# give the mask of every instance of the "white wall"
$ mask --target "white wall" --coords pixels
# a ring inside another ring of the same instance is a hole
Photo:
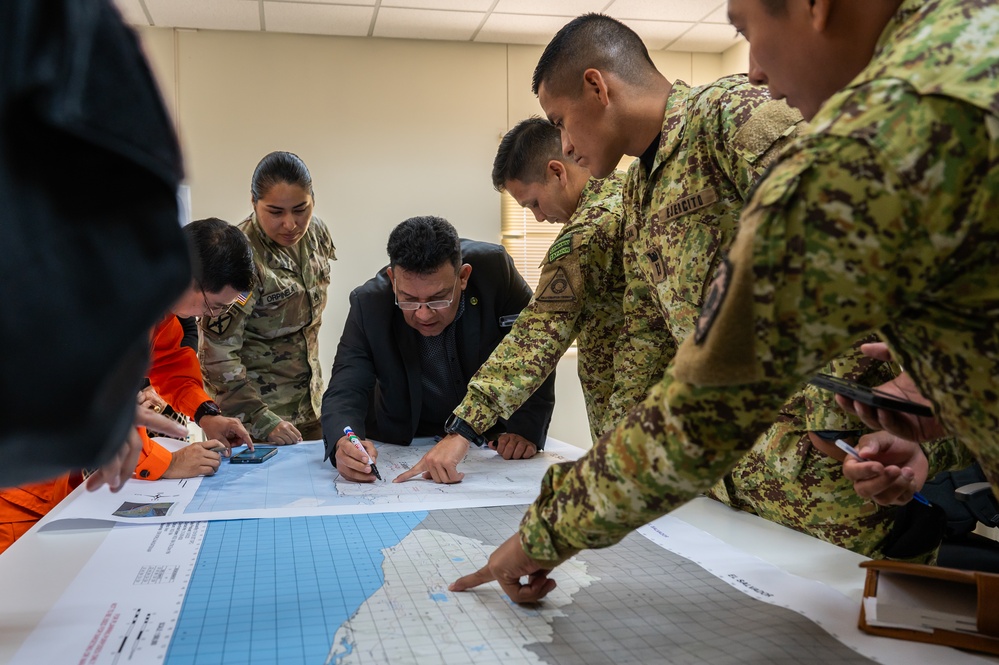
[[[301,155],[313,174],[317,214],[329,224],[338,252],[320,339],[322,365],[329,370],[347,311],[349,291],[372,275],[386,262],[385,243],[390,229],[407,217],[432,213],[449,219],[463,236],[492,241],[499,240],[499,195],[491,188],[490,169],[498,142],[507,129],[526,116],[543,114],[531,89],[531,75],[543,47],[408,40],[371,39],[147,28],[139,32],[180,133],[195,219],[214,215],[236,223],[249,213],[249,180],[260,157],[273,150],[288,150]],[[573,352],[560,362],[557,381],[557,405],[550,435],[587,448],[590,441]],[[652,57],[666,77],[700,85],[723,74],[722,55],[656,52]]]

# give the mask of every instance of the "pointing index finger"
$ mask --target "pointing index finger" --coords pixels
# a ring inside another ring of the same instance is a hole
[[[411,468],[398,476],[392,481],[395,483],[399,483],[404,482],[423,472],[424,466],[422,461]]]
[[[495,576],[491,573],[488,565],[475,572],[460,578],[454,582],[449,587],[449,591],[462,591],[496,580]]]

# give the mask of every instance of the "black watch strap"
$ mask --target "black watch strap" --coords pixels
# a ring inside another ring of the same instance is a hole
[[[467,439],[479,447],[488,443],[487,439],[483,436],[479,434],[465,421],[453,414],[452,414],[445,423],[445,432],[449,434],[457,434]]]
[[[216,416],[223,415],[220,408],[213,400],[209,400],[202,403],[195,412],[193,419],[195,423],[200,426],[200,421],[202,417],[211,415],[212,416]]]

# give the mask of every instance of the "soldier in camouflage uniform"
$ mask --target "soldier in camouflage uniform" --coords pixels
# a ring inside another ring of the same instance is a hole
[[[535,601],[553,588],[546,571],[581,549],[612,545],[634,528],[670,510],[711,485],[749,448],[800,383],[859,336],[878,329],[919,390],[933,403],[938,420],[974,452],[995,489],[999,485],[999,281],[995,268],[999,251],[999,8],[985,0],[909,0],[886,3],[782,3],[777,0],[729,0],[730,18],[746,36],[769,88],[798,106],[811,123],[762,180],[745,208],[737,237],[697,323],[663,380],[618,428],[577,464],[552,467],[518,534],[499,547],[487,567],[453,585],[458,590],[496,577],[514,601]],[[910,459],[880,456],[865,465],[902,465]],[[519,584],[521,575],[532,575],[528,585]],[[839,61],[832,52],[852,54]]]
[[[678,80],[670,84],[645,59],[645,47],[632,31],[609,17],[587,16],[570,24],[571,32],[553,42],[559,49],[572,49],[571,40],[583,38],[588,45],[610,40],[619,44],[615,57],[626,58],[626,48],[645,68],[649,78],[640,95],[648,104],[645,147],[633,148],[641,157],[631,166],[624,186],[625,226],[624,271],[630,282],[646,286],[653,297],[626,301],[623,333],[637,348],[650,350],[618,359],[611,407],[616,412],[642,401],[652,385],[658,383],[681,343],[693,330],[712,276],[735,236],[743,203],[758,178],[793,136],[802,117],[741,76],[731,76],[695,89]],[[905,558],[932,553],[939,533],[916,549],[908,544],[888,549],[903,531],[890,535],[897,511],[859,497],[843,474],[840,461],[813,447],[824,437],[850,439],[865,431],[861,422],[840,410],[829,394],[811,388],[795,393],[751,453],[710,493],[715,499],[865,555]],[[856,351],[825,370],[872,386],[891,378],[887,368]],[[562,147],[600,172],[616,164],[619,154],[603,152],[603,144],[584,137],[582,147],[566,139]],[[535,76],[541,102],[556,120],[568,98],[553,75]],[[604,122],[605,132],[635,133],[633,121],[616,128]],[[558,60],[547,59],[551,70],[558,69]],[[543,73],[547,62],[544,55],[538,70]],[[616,69],[605,67],[609,78]]]
[[[336,259],[333,242],[325,224],[312,214],[314,202],[311,177],[305,164],[293,153],[277,152],[267,155],[256,167],[251,184],[252,215],[239,225],[249,239],[254,252],[257,285],[223,315],[203,320],[202,363],[206,387],[226,414],[240,419],[249,429],[254,439],[280,444],[323,438],[319,421],[323,387],[318,350],[318,334],[330,279],[329,262]]]
[[[621,254],[623,241],[620,175],[613,173],[604,180],[591,179],[589,172],[563,156],[558,130],[544,119],[532,118],[520,123],[502,139],[493,167],[493,185],[499,191],[507,191],[522,205],[532,211],[539,222],[564,223],[559,237],[550,247],[533,300],[520,314],[514,326],[472,378],[465,397],[453,413],[482,435],[501,418],[509,418],[545,380],[574,340],[578,340],[578,371],[594,442],[606,428],[615,424],[625,413],[608,414],[609,398],[614,382],[614,357],[628,352],[619,346],[625,281]]]

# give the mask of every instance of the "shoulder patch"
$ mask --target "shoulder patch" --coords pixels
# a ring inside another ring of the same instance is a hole
[[[553,262],[572,253],[572,244],[573,234],[567,234],[556,240],[549,249],[548,258],[548,262]]]
[[[731,268],[728,258],[723,258],[717,269],[695,325],[694,342],[698,345],[702,344],[707,337],[726,296],[731,276]]]
[[[548,264],[557,261],[564,256],[572,255],[572,234],[570,233],[556,240],[548,250]]]
[[[203,319],[202,326],[204,330],[220,337],[224,335],[229,328],[234,319],[232,312],[227,312],[218,317]]]
[[[770,100],[759,106],[748,121],[738,130],[734,138],[734,147],[748,161],[752,163],[765,154],[778,139],[793,133],[798,123],[802,121],[800,113],[790,107],[782,100]]]
[[[539,302],[563,302],[574,301],[577,299],[577,295],[568,275],[564,269],[560,267],[553,272],[544,286],[540,288],[540,292],[536,299]]]

